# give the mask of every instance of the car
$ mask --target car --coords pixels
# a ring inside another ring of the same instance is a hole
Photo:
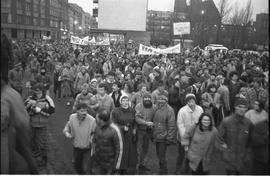
[[[218,44],[208,44],[210,45],[206,46],[204,50],[207,52],[213,51],[216,52],[225,52],[225,54],[228,50],[228,48],[222,45]]]

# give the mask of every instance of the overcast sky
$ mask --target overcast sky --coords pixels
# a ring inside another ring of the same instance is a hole
[[[148,9],[151,10],[169,11],[173,11],[174,5],[174,0],[148,0]],[[255,20],[257,12],[258,13],[268,13],[269,5],[268,0],[251,0],[254,8],[253,13],[253,20]],[[83,10],[92,14],[93,3],[93,0],[69,0],[70,3],[76,3],[83,8]],[[249,0],[230,0],[231,3],[237,3],[241,6],[245,5],[248,1]],[[214,0],[216,4],[220,1],[218,0]]]

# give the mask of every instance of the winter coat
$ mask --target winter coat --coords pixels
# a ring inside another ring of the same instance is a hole
[[[218,89],[217,91],[220,95],[220,102],[223,107],[228,111],[230,111],[230,94],[229,90],[227,86],[221,85]]]
[[[248,165],[250,161],[251,153],[251,148],[252,126],[252,122],[248,119],[244,117],[239,117],[235,114],[231,115],[231,116],[224,118],[219,127],[219,141],[223,141],[221,142],[224,143],[229,147],[223,152],[223,157],[226,163],[226,168],[232,170],[237,171],[241,173],[248,169]]]
[[[55,112],[55,106],[53,100],[47,95],[46,94],[45,98],[39,99],[34,98],[36,97],[31,96],[25,101],[26,109],[30,116],[30,123],[32,127],[46,127],[48,124],[49,116]],[[36,107],[41,108],[41,110],[40,112],[36,112],[35,109]]]
[[[78,116],[77,113],[75,113],[70,115],[69,120],[66,124],[64,129],[63,132],[65,134],[67,132],[71,134],[73,142],[73,147],[83,149],[88,149],[90,148],[90,144],[92,144],[92,140],[93,136],[96,126],[96,122],[95,118],[90,115],[87,114],[85,118],[81,121],[79,120],[77,116]]]
[[[115,107],[112,97],[107,94],[103,96],[105,97],[102,97],[98,94],[96,94],[95,96],[94,94],[93,101],[98,104],[98,106],[97,111],[100,108],[104,108],[110,112],[115,108]]]
[[[208,131],[202,131],[199,127],[198,125],[194,125],[188,130],[187,130],[183,137],[182,144],[185,146],[189,146],[189,149],[187,155],[189,161],[189,165],[192,170],[195,171],[198,167],[200,162],[202,161],[203,169],[205,171],[209,171],[212,158],[215,141],[216,138],[218,133],[217,129],[214,126],[211,131],[207,130]]]
[[[92,106],[96,103],[95,102],[93,99],[93,95],[90,93],[86,93],[88,94],[84,95],[81,93],[77,95],[75,99],[74,105],[72,109],[73,109],[73,112],[76,112],[77,108],[77,105],[80,103],[85,103],[88,107],[88,113],[93,116],[95,116],[95,114],[94,109],[90,106]]]
[[[122,161],[123,151],[123,141],[121,133],[119,128],[109,120],[106,124],[102,127],[98,125],[95,130],[93,140],[92,155],[93,167],[98,166],[105,167],[103,168],[108,168],[119,169]]]
[[[176,132],[175,117],[174,111],[172,107],[171,107],[167,104],[165,104],[165,105],[160,108],[161,107],[157,107],[157,109],[154,115],[153,124],[154,122],[154,130],[153,135],[155,143],[156,142],[160,142],[175,143]]]
[[[246,96],[249,103],[249,107],[250,109],[254,108],[254,104],[256,100],[257,100],[261,101],[265,103],[267,99],[268,95],[268,94],[267,90],[263,89],[264,88],[260,88],[257,90],[253,89],[255,88],[250,88],[249,90],[248,88],[247,95],[248,96]]]
[[[119,91],[118,93],[118,97],[116,98],[115,92],[111,92],[113,93],[110,95],[112,98],[114,102],[115,106],[116,107],[120,107],[120,99],[122,95],[122,91]]]
[[[87,83],[87,85],[90,81],[90,77],[88,73],[85,73],[84,75],[80,72],[79,72],[76,77],[74,85],[74,87],[77,91],[81,91],[81,88],[84,83]]]
[[[256,124],[255,125],[253,130],[252,139],[253,158],[254,163],[255,162],[259,162],[264,163],[268,165],[269,161],[268,155],[269,151],[269,134],[268,120],[263,120],[265,121],[261,121]]]
[[[151,95],[153,104],[156,104],[157,102],[157,100],[158,96],[162,94],[158,89],[157,89],[153,91]],[[169,93],[165,90],[164,89],[165,94],[167,94]]]
[[[147,126],[146,126],[145,122],[149,122],[149,121],[153,122],[153,120],[155,113],[156,109],[155,105],[151,105],[153,106],[149,108],[145,108],[143,104],[144,103],[138,103],[140,104],[136,105],[135,110],[136,114],[135,115],[135,119],[138,125],[138,130],[142,130],[145,131],[147,130]]]
[[[177,116],[177,122],[178,134],[177,132],[178,141],[182,142],[183,137],[186,131],[187,130],[193,126],[193,125],[197,123],[200,116],[203,112],[203,108],[197,105],[196,106],[194,111],[190,110],[192,109],[187,105],[186,105],[180,109]]]
[[[134,171],[136,166],[137,160],[137,153],[136,144],[134,140],[135,137],[132,130],[136,130],[135,111],[131,108],[125,109],[121,107],[117,108],[115,108],[112,112],[111,117],[112,115],[112,120],[120,129],[122,135],[123,141],[123,154],[120,169],[125,169],[129,172],[130,171]],[[124,131],[124,126],[128,126],[128,131]]]

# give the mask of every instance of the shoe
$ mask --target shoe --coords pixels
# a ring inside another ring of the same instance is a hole
[[[139,168],[141,170],[149,171],[152,170],[143,165],[140,165]]]

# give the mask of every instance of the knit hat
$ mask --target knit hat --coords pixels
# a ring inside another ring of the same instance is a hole
[[[188,93],[185,98],[185,102],[187,102],[192,99],[194,99],[196,102],[196,96],[194,94],[190,93]]]
[[[97,79],[93,78],[90,82],[90,84],[94,82],[97,82]]]
[[[234,106],[236,106],[243,105],[248,106],[248,102],[246,98],[237,98],[235,101]]]
[[[166,92],[161,93],[158,97],[158,99],[162,99],[168,101],[168,93]]]
[[[126,95],[122,95],[120,98],[120,102],[122,102],[123,98],[127,98],[129,101],[129,97]]]

